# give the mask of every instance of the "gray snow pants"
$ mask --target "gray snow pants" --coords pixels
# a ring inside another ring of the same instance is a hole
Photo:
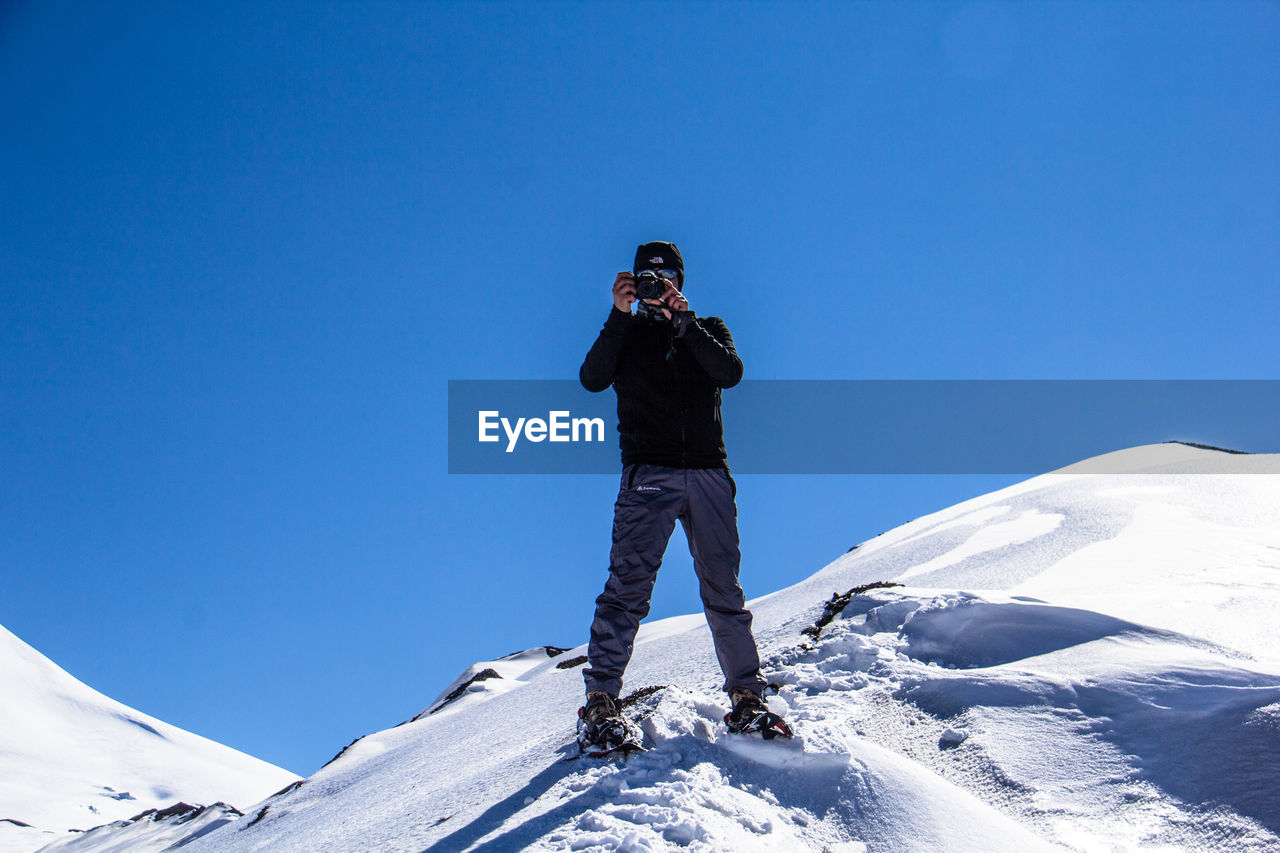
[[[640,621],[649,613],[651,594],[663,556],[678,518],[685,531],[700,586],[701,598],[725,681],[724,690],[745,686],[758,691],[764,687],[756,644],[751,629],[752,619],[738,581],[740,558],[734,483],[726,469],[680,469],[649,465],[630,465],[625,467],[615,508],[609,578],[602,594],[597,599],[588,652],[589,665],[584,674],[587,692],[604,691],[616,697],[620,694],[623,674],[630,659]]]

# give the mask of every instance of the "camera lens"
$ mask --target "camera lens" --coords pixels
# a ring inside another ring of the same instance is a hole
[[[636,294],[638,299],[659,299],[665,290],[666,281],[652,270],[647,270],[636,276]]]

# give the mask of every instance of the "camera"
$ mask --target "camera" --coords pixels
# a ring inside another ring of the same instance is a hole
[[[641,300],[661,298],[666,289],[667,280],[656,272],[652,270],[645,270],[635,276],[636,297]]]

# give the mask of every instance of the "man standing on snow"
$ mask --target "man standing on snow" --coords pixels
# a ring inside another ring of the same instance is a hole
[[[765,684],[744,595],[738,581],[740,557],[735,504],[736,487],[727,467],[720,412],[721,390],[738,384],[744,371],[725,323],[718,317],[696,318],[683,294],[684,270],[680,253],[673,243],[653,242],[638,246],[632,272],[618,272],[612,289],[613,309],[580,369],[580,381],[587,390],[598,393],[612,385],[617,395],[623,473],[615,509],[609,579],[596,604],[585,674],[587,702],[579,712],[579,740],[585,749],[601,752],[639,747],[638,733],[621,715],[618,698],[639,624],[647,614],[658,569],[677,520],[683,525],[700,585],[701,597],[733,710],[725,719],[732,732],[761,730],[768,736],[791,733],[781,719],[770,713],[761,696]]]

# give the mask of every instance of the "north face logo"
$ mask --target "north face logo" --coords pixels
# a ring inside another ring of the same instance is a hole
[[[649,264],[661,264],[665,263],[664,258],[660,257],[653,257],[649,259]]]

